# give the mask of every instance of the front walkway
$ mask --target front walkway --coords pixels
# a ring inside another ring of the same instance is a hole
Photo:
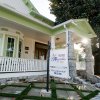
[[[81,100],[79,99],[85,100],[89,100],[94,97],[99,93],[100,93],[100,90],[98,90],[94,87],[93,87],[90,85],[74,84],[67,83],[65,84],[61,82],[55,81],[56,82],[52,81],[51,80],[50,85],[51,95],[46,96],[42,97],[40,95],[41,88],[42,89],[46,87],[46,79],[39,79],[38,81],[34,80],[34,82],[28,82],[28,80],[23,80],[23,83],[21,79],[21,82],[4,85],[1,85],[0,88],[0,100],[67,100],[65,99],[70,100]],[[91,99],[94,100],[100,100],[98,99]]]

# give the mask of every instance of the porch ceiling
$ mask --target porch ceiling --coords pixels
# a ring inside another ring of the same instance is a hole
[[[64,32],[60,34],[57,34],[55,40],[56,40],[56,44],[66,44],[66,33]],[[72,34],[72,39],[74,43],[82,42],[80,41],[85,37],[82,37],[75,33]]]
[[[12,22],[8,20],[1,18],[0,19],[0,27],[6,27],[14,29],[19,31],[24,34],[25,37],[30,37],[38,41],[44,42],[47,43],[50,38],[50,35],[37,31],[32,29],[28,27],[26,27],[22,25],[18,24],[14,22]]]
[[[68,25],[70,26],[68,26],[70,31],[72,31],[72,32],[77,34],[78,36],[87,38],[91,38],[96,37],[96,35],[92,28],[89,24],[87,20],[88,19],[73,19],[73,21]]]

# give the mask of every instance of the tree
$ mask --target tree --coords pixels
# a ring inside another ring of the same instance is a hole
[[[96,35],[97,33],[97,38],[92,40],[93,44],[92,43],[94,57],[96,54],[96,57],[98,53],[99,57],[96,58],[100,59],[100,0],[48,0],[52,3],[50,3],[51,9],[50,8],[52,15],[53,13],[56,17],[56,21],[55,24],[57,24],[61,23],[70,19],[86,18],[90,19],[89,20],[89,22],[95,31]],[[96,44],[99,43],[99,48],[96,47]],[[100,68],[100,63],[99,66]]]
[[[58,24],[70,19],[75,18],[73,19],[82,18],[88,18],[92,26],[97,26],[99,25],[100,27],[100,0],[48,0],[52,3],[50,3],[51,9],[51,13],[55,15],[57,17],[56,19],[56,23]]]

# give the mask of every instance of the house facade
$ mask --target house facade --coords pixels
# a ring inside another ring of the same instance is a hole
[[[91,43],[91,38],[95,37],[96,36],[93,30],[89,24],[87,19],[72,19],[70,20],[55,26],[54,22],[46,18],[40,14],[39,13],[29,0],[0,0],[0,75],[1,73],[0,78],[16,77],[25,76],[38,75],[42,75],[46,74],[46,61],[48,45],[48,41],[51,41],[51,49],[68,48],[68,54],[69,70],[71,78],[76,76],[76,70],[87,70],[85,71],[91,74],[94,74],[93,60],[92,56]],[[87,39],[89,44],[85,44],[81,41],[84,40]]]

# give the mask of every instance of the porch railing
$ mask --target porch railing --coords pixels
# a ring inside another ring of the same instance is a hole
[[[47,66],[46,61],[46,60],[31,59],[27,59],[17,58],[3,57],[0,57],[0,73],[3,72],[20,72],[35,71],[41,71],[46,70],[46,64]]]
[[[31,59],[16,58],[6,57],[0,57],[0,72],[20,72],[35,71],[40,71],[47,70],[47,69],[46,66],[47,68],[47,64],[46,60]],[[85,70],[86,68],[85,61],[80,61],[82,62],[76,62],[76,69],[79,70]]]

